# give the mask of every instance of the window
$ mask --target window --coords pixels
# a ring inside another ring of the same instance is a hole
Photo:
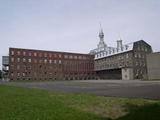
[[[24,50],[23,53],[24,57],[26,54],[26,52]]]
[[[45,58],[44,63],[47,63],[47,59],[46,60]]]
[[[17,62],[20,62],[20,58],[17,58]]]
[[[20,55],[20,51],[17,51],[17,55]]]
[[[44,53],[44,57],[47,57],[47,53]]]
[[[26,60],[27,59],[23,58],[23,62],[26,62]]]
[[[28,61],[29,62],[31,63],[31,58],[29,58]]]
[[[37,59],[34,59],[34,63],[37,63]]]
[[[59,58],[61,58],[61,54],[59,54]]]
[[[17,74],[18,78],[20,75],[19,71]]]
[[[52,60],[49,60],[50,65],[52,62]]]
[[[25,76],[26,75],[23,71],[22,75]]]
[[[80,56],[77,58],[82,59],[82,57]]]
[[[42,63],[42,60],[40,58],[39,63]]]
[[[143,65],[142,64],[141,60],[139,63],[139,66]]]
[[[49,55],[50,59],[52,56],[51,52]]]
[[[14,58],[12,56],[11,61],[12,62],[14,62]]]
[[[68,55],[64,55],[64,58],[68,58]]]
[[[137,58],[137,54],[135,53],[134,57],[135,55],[135,58]]]
[[[29,52],[29,56],[33,55],[31,54],[33,53]]]
[[[108,55],[108,52],[106,52],[106,55]]]
[[[148,50],[146,46],[145,48],[145,52],[149,51]]]
[[[143,66],[145,67],[145,62],[143,62]]]
[[[17,64],[17,70],[21,69],[20,68],[19,64],[18,66]]]
[[[28,65],[28,69],[31,69],[33,67],[29,66]]]
[[[129,58],[128,52],[126,55],[126,58]]]
[[[11,69],[14,69],[14,65],[10,65]]]
[[[39,53],[39,57],[42,57],[42,53]]]
[[[55,65],[57,61],[55,59],[54,61]]]
[[[125,49],[127,50],[129,46],[127,45],[125,45]]]
[[[71,55],[68,57],[71,59],[74,57]]]
[[[11,55],[14,55],[14,51],[11,51]]]
[[[74,59],[77,59],[77,56],[74,56]]]
[[[61,62],[63,61],[59,60],[59,64],[61,64]]]
[[[12,71],[11,74],[12,78],[14,75],[14,73]]]
[[[35,51],[34,54],[35,58],[37,55],[37,53]]]

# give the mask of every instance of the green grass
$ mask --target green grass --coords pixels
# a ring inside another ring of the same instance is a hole
[[[160,101],[140,99],[117,98],[109,97],[102,97],[90,95],[80,94],[70,94],[50,92],[43,90],[31,89],[14,87],[8,86],[0,85],[0,120],[112,120],[110,119],[119,120],[160,120]]]

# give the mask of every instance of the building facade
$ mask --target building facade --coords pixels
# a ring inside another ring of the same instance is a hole
[[[150,45],[145,42],[146,41],[141,40],[131,43],[123,45],[122,40],[117,40],[117,47],[111,47],[107,45],[104,41],[104,34],[102,29],[101,28],[99,35],[100,41],[96,48],[90,51],[90,55],[91,54],[95,55],[94,68],[95,71],[100,79],[122,79],[126,80],[135,79],[146,79],[147,77],[147,66],[146,55],[152,52],[152,49]]]
[[[147,64],[148,78],[150,80],[160,80],[160,52],[157,52],[149,54],[147,56]]]
[[[15,48],[10,48],[9,51],[9,76],[10,80],[67,80],[78,79],[76,80],[83,79],[94,79],[94,55],[84,54],[75,53],[61,52],[48,51],[36,50],[25,49]]]
[[[102,27],[99,32],[99,37],[100,41],[95,49],[91,50],[89,54],[72,53],[64,52],[48,51],[28,49],[14,48],[9,48],[9,56],[3,56],[2,58],[3,74],[4,72],[7,79],[7,77],[11,80],[64,80],[99,79],[121,79],[125,80],[138,79],[148,79],[148,71],[150,75],[151,74],[149,65],[148,61],[153,61],[148,58],[147,62],[147,55],[152,53],[152,47],[147,43],[143,40],[141,40],[127,44],[123,44],[121,39],[117,40],[117,47],[112,47],[107,45],[104,40],[104,35]]]

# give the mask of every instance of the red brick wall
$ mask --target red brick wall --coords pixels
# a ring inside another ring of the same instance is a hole
[[[34,50],[15,48],[10,48],[9,51],[9,76],[10,80],[63,80],[68,79],[66,80],[77,79],[93,79],[94,77],[94,56],[92,55],[75,53],[59,52],[50,51]]]

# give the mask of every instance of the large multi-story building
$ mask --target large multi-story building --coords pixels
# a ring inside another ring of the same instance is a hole
[[[89,54],[72,53],[51,51],[35,50],[28,49],[12,48],[9,49],[9,57],[5,56],[3,58],[3,71],[6,71],[6,76],[8,76],[10,80],[61,80],[84,79],[122,79],[126,80],[135,79],[146,79],[148,75],[147,66],[147,61],[146,56],[150,53],[152,53],[152,47],[147,43],[143,40],[141,40],[131,43],[123,45],[122,41],[121,39],[117,40],[117,46],[115,47],[108,46],[104,41],[104,33],[101,27],[99,34],[100,41],[95,49],[91,50]]]
[[[146,55],[152,52],[152,49],[150,45],[145,42],[146,41],[141,40],[131,43],[123,45],[121,39],[119,40],[117,40],[117,47],[113,47],[107,46],[107,45],[104,41],[104,34],[102,29],[101,28],[99,35],[100,41],[96,49],[91,50],[90,53],[91,54],[95,55],[94,69],[100,79],[138,79],[147,78],[147,68]]]
[[[23,49],[17,48],[10,48],[9,51],[9,76],[10,80],[63,80],[82,79],[94,79],[94,55],[84,54],[75,53],[61,52],[46,51],[38,50]]]

